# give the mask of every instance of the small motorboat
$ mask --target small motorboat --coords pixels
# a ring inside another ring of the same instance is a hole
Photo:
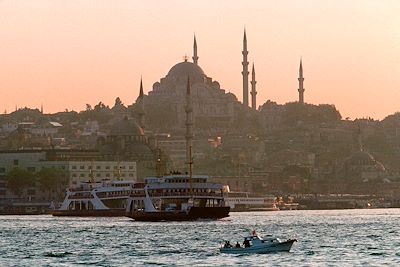
[[[253,231],[252,235],[244,237],[243,245],[240,245],[238,241],[235,245],[231,245],[229,241],[226,241],[224,245],[220,248],[220,252],[225,253],[235,254],[254,253],[262,253],[285,252],[289,252],[294,242],[298,241],[295,239],[290,239],[283,241],[278,238],[273,237],[270,235],[268,235],[264,238],[262,238]]]

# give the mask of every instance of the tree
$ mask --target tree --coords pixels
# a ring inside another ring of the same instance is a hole
[[[122,106],[123,104],[120,98],[118,96],[115,100],[115,104],[114,107]]]
[[[43,168],[38,172],[36,174],[37,180],[38,180],[40,184],[43,191],[47,191],[50,199],[51,191],[55,191],[58,197],[60,197],[64,191],[66,187],[68,182],[66,177],[66,173],[64,170],[56,168]]]
[[[26,170],[18,168],[13,168],[6,176],[7,184],[7,188],[8,188],[14,193],[20,197],[24,189],[30,186],[34,186],[35,182],[34,177],[32,173]]]

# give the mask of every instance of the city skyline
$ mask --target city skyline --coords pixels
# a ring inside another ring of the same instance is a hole
[[[0,89],[2,93],[0,109],[14,112],[15,106],[39,108],[43,104],[45,113],[69,110],[84,110],[86,102],[95,106],[99,101],[112,106],[116,97],[120,97],[125,105],[135,102],[142,75],[145,95],[152,90],[152,84],[164,77],[170,68],[186,56],[192,58],[193,34],[196,34],[198,63],[205,73],[219,82],[222,88],[234,94],[242,102],[242,42],[244,26],[247,33],[248,59],[250,66],[255,63],[257,76],[257,106],[269,100],[282,104],[298,100],[298,71],[300,58],[302,57],[304,73],[305,102],[313,104],[334,104],[344,118],[371,117],[381,119],[400,110],[396,100],[400,94],[400,55],[400,30],[396,28],[400,21],[396,16],[400,8],[400,3],[393,1],[378,2],[374,1],[328,1],[321,3],[317,1],[255,1],[248,4],[233,0],[228,7],[221,2],[204,1],[200,3],[188,3],[180,1],[143,3],[135,1],[123,1],[116,3],[108,1],[85,2],[77,1],[42,1],[33,2],[21,1],[0,1],[0,29],[2,44],[0,51]]]

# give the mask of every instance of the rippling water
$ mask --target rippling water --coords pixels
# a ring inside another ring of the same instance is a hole
[[[76,266],[83,265],[106,266],[133,266],[137,265],[162,266],[285,266],[293,265],[300,266],[380,266],[385,265],[400,266],[400,209],[378,209],[374,210],[296,211],[232,213],[230,217],[219,221],[175,222],[146,223],[133,221],[128,218],[64,218],[48,216],[0,216],[0,266]],[[260,235],[271,234],[285,239],[296,238],[299,242],[295,243],[290,253],[282,253],[258,255],[234,255],[220,254],[218,250],[223,240],[242,241],[243,236],[249,234],[251,229],[257,229]]]

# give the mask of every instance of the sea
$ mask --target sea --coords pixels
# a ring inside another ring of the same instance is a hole
[[[230,217],[215,221],[169,222],[136,222],[126,217],[108,218],[53,217],[49,215],[25,216],[0,216],[0,266],[177,266],[400,266],[400,209],[362,209],[358,210],[331,210],[317,211],[313,210],[262,212],[231,212]],[[250,234],[253,229],[260,235],[271,235],[284,239],[297,239],[290,252],[266,254],[233,255],[220,253],[219,249],[226,239],[234,243],[243,241],[243,237]]]

